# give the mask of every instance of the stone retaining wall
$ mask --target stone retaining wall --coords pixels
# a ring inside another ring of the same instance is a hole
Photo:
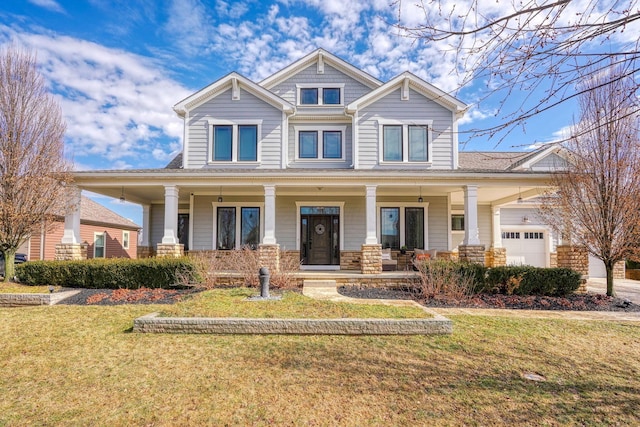
[[[0,294],[0,307],[38,306],[39,305],[53,305],[64,299],[72,296],[80,292],[80,290],[74,290],[72,291],[68,291],[52,293],[13,294],[9,293],[5,294]]]
[[[283,334],[306,335],[410,335],[451,334],[453,330],[453,324],[450,320],[442,316],[426,319],[259,319],[237,318],[164,318],[158,317],[158,313],[153,313],[134,320],[134,332],[145,333],[186,333],[209,334]]]

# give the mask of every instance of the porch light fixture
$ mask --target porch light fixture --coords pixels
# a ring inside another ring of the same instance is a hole
[[[419,203],[423,203],[423,197],[421,195],[421,186],[420,188],[420,194],[418,200]]]
[[[523,203],[523,200],[521,196],[521,190],[519,186],[519,196],[517,200],[518,205],[519,204]]]
[[[218,203],[222,203],[223,201],[222,192],[222,188],[220,185],[218,200],[217,198]]]
[[[125,203],[126,199],[125,198],[124,191],[124,187],[121,187],[121,195],[119,199],[120,203]]]

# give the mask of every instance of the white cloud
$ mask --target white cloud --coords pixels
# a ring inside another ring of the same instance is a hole
[[[175,81],[165,76],[162,68],[151,59],[70,37],[14,32],[0,25],[0,38],[11,38],[37,52],[37,58],[40,69],[60,102],[67,125],[67,155],[81,159],[87,156],[98,156],[104,160],[95,167],[102,169],[135,167],[133,163],[149,162],[145,155],[153,150],[155,159],[167,159],[174,151],[182,136],[182,122],[170,107],[191,92]],[[166,156],[159,155],[160,151],[164,151]],[[88,160],[79,160],[84,164]]]
[[[54,12],[61,13],[66,13],[64,9],[59,3],[54,0],[27,0],[31,3],[35,5],[49,10]]]

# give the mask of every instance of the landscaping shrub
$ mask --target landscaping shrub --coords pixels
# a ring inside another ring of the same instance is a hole
[[[512,295],[533,295],[556,296],[564,296],[573,293],[580,285],[580,274],[570,269],[564,268],[541,268],[529,266],[505,266],[501,267],[495,267],[488,270],[485,285],[482,291]]]
[[[458,299],[463,299],[474,293],[476,289],[482,286],[486,269],[484,266],[478,264],[466,263],[442,260],[435,260],[431,261],[420,261],[414,263],[419,272],[419,290],[422,296],[426,298],[433,298],[439,296],[443,296]]]
[[[199,282],[201,278],[193,261],[187,257],[180,258],[159,258],[131,259],[119,258],[70,261],[33,261],[16,266],[16,274],[20,282],[30,285],[48,285],[69,287],[96,288],[105,288],[116,289],[120,288],[137,289],[142,287],[153,288],[171,288]]]

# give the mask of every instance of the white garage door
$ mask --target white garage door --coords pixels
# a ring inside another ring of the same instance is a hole
[[[603,262],[599,259],[595,257],[590,254],[589,257],[589,278],[606,278],[606,270]]]
[[[546,267],[545,235],[546,231],[502,231],[502,244],[506,251],[508,265],[529,265],[539,267]]]

